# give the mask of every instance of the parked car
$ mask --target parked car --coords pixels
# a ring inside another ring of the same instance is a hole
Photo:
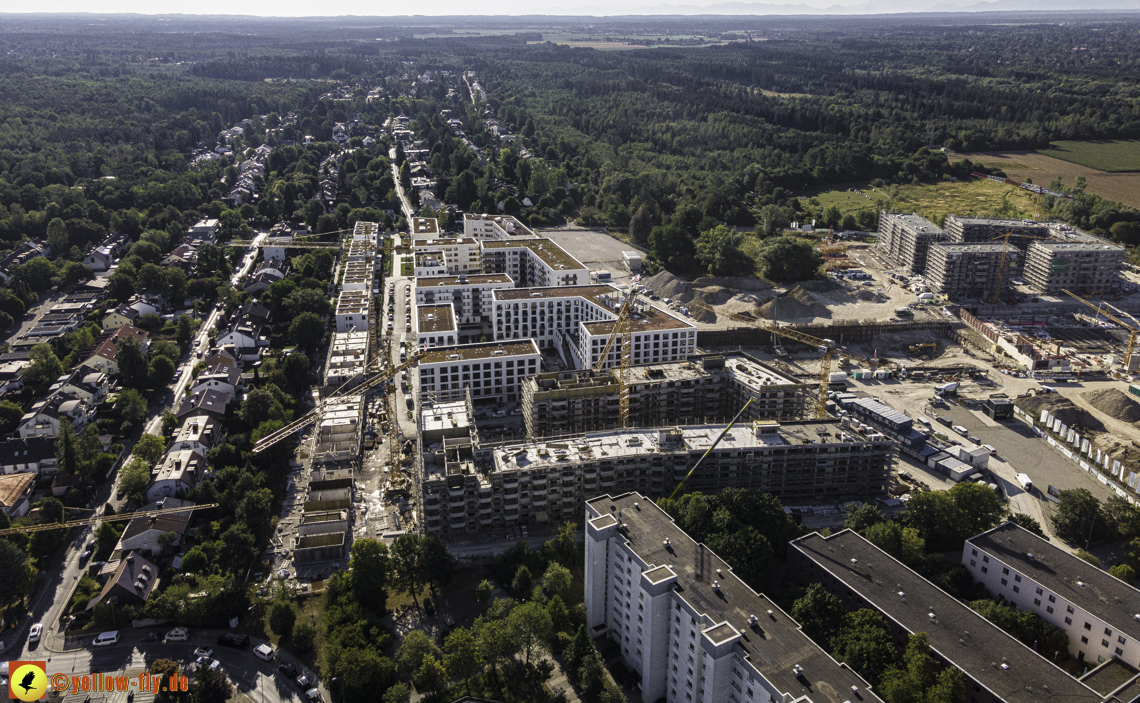
[[[32,625],[29,631],[28,640],[29,643],[38,642],[41,638],[43,626],[40,622]]]
[[[249,635],[240,635],[233,633],[225,633],[218,638],[217,643],[219,645],[235,648],[242,649],[249,646],[250,640]]]
[[[295,680],[296,683],[302,691],[306,691],[313,687],[314,682],[305,674],[300,674],[302,675],[297,676]]]
[[[194,650],[194,654],[199,657],[212,657],[213,653],[213,649],[208,647],[199,647]]]
[[[273,648],[266,644],[262,644],[254,648],[253,652],[257,657],[266,661],[271,661],[275,655]]]
[[[183,627],[177,627],[166,633],[165,640],[173,642],[184,641],[188,640],[189,632],[187,628]]]
[[[283,663],[279,665],[278,669],[287,676],[291,678],[295,678],[297,674],[297,670],[296,666],[291,663]]]

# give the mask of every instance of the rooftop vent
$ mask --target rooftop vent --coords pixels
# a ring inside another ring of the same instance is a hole
[[[853,558],[850,560],[853,565],[858,563],[858,562],[857,558]]]
[[[797,664],[792,669],[793,675],[798,678],[803,675],[803,670],[801,665]]]
[[[667,548],[671,546],[671,541],[668,537],[663,540],[663,546]],[[1140,619],[1140,615],[1136,615],[1137,619]]]
[[[712,584],[712,588],[714,592],[718,592],[720,591],[720,587],[719,582],[718,580],[714,580]]]
[[[775,620],[774,610],[770,609],[768,611],[767,609],[767,614],[771,619]]]
[[[905,592],[900,590],[899,592],[898,590],[898,595],[901,597],[905,597]]]
[[[1009,670],[1010,666],[1007,662],[1003,662],[999,667],[1003,670]]]
[[[934,620],[936,619],[936,616],[934,612],[929,612],[928,615],[929,619]]]
[[[749,616],[748,623],[750,627],[757,625],[758,621],[758,617],[754,614]]]

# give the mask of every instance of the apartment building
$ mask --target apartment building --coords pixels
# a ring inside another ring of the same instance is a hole
[[[630,336],[632,344],[631,360],[633,365],[679,361],[696,352],[696,325],[651,306],[636,305],[632,320]],[[598,361],[616,327],[616,322],[612,321],[581,322],[575,345],[570,346],[576,368],[592,368]],[[621,363],[622,346],[627,341],[619,336],[611,348],[602,368],[610,368]]]
[[[495,311],[494,292],[513,288],[514,284],[510,277],[504,274],[478,274],[468,275],[417,278],[414,283],[414,295],[417,306],[424,305],[451,304],[458,325],[476,325],[490,322]]]
[[[911,633],[926,632],[933,657],[942,664],[958,668],[966,676],[965,697],[966,703],[1100,703],[1105,697],[1050,662],[1051,653],[1033,651],[968,607],[849,529],[824,538],[817,532],[790,542],[788,569],[791,577],[802,586],[820,582],[850,610],[869,607],[886,617],[896,649],[902,652]]]
[[[541,369],[541,354],[532,339],[509,343],[492,342],[460,345],[429,350],[419,363],[417,369],[421,394],[469,387],[472,397],[478,400],[490,399],[500,402],[517,402],[519,398],[519,386],[523,377],[537,374]]]
[[[607,284],[567,287],[555,287],[504,289],[495,290],[492,295],[495,340],[534,339],[540,348],[560,348],[566,338],[578,334],[581,322],[615,320],[621,305],[620,292],[613,286]]]
[[[350,260],[346,262],[343,277],[341,281],[341,290],[346,291],[355,291],[370,292],[373,285],[374,271],[371,259],[363,260]]]
[[[354,290],[345,290],[340,293],[335,310],[336,332],[366,331],[370,329],[370,314],[372,298],[372,291]]]
[[[369,362],[369,334],[366,330],[357,332],[336,332],[332,336],[325,367],[324,386],[337,388],[351,381],[362,381]]]
[[[728,355],[693,355],[685,361],[633,367],[630,378],[630,425],[636,427],[695,424],[730,420],[751,397],[753,403],[742,417],[744,421],[763,419],[790,421],[803,419],[806,400],[813,394],[806,385],[743,353]],[[616,374],[611,368],[595,373],[591,370],[552,372],[525,379],[522,388],[523,417],[530,437],[572,434],[617,428],[619,424],[619,398]]]
[[[880,212],[880,218],[876,251],[896,265],[912,273],[921,273],[926,269],[928,251],[930,246],[945,239],[943,230],[927,220],[914,214],[884,212]]]
[[[438,219],[432,218],[415,217],[409,224],[410,235],[415,239],[424,239],[433,237],[439,234]]]
[[[332,464],[350,464],[359,456],[362,440],[363,413],[364,405],[362,395],[346,395],[325,403],[314,430],[313,466]]]
[[[944,221],[944,230],[948,241],[954,243],[977,243],[990,242],[996,238],[1012,233],[1011,242],[1023,250],[1029,240],[1024,237],[1050,238],[1050,223],[1027,220],[1020,220],[964,217],[949,214]]]
[[[1078,660],[1093,666],[1116,657],[1131,666],[1140,667],[1140,591],[1013,523],[1007,523],[967,540],[963,547],[962,563],[991,596],[1002,599],[1019,610],[1034,613],[1069,634],[1071,650]]]
[[[930,246],[925,272],[926,281],[932,292],[943,294],[953,298],[990,298],[998,287],[999,270],[1001,273],[1001,286],[1003,291],[1008,288],[1013,278],[1022,270],[1023,252],[1012,245],[1006,249],[1002,243],[938,243]]]
[[[447,273],[454,275],[473,273],[482,271],[481,254],[481,243],[476,239],[469,237],[450,237],[446,238],[435,237],[431,238],[414,238],[412,244],[414,253],[429,253],[443,260],[443,265]]]
[[[415,322],[416,348],[421,349],[449,346],[453,346],[457,344],[458,331],[452,304],[447,304],[417,306],[414,318]]]
[[[532,239],[486,240],[481,242],[483,273],[500,273],[509,275],[518,288],[586,285],[590,281],[588,269],[550,239]]]
[[[1114,291],[1119,285],[1119,272],[1124,262],[1125,252],[1124,247],[1098,242],[1064,241],[1034,241],[1029,244],[1025,260],[1024,278],[1036,292],[1052,294],[1067,290],[1084,295]]]
[[[453,464],[445,473],[438,471],[423,480],[425,510],[426,527],[430,530],[475,532],[491,527],[578,519],[584,501],[608,493],[636,491],[655,497],[667,495],[679,484],[724,428],[724,424],[594,432],[551,441],[533,441],[473,451],[468,465]],[[837,501],[879,495],[885,491],[894,459],[894,444],[882,435],[867,437],[849,435],[834,421],[811,421],[796,423],[759,422],[732,427],[686,484],[687,490],[714,493],[730,487],[763,490],[786,500]],[[429,446],[421,454],[432,455]]]
[[[472,237],[481,241],[490,240],[504,240],[516,237],[525,238],[533,238],[537,236],[528,228],[512,216],[471,213],[464,213],[464,234],[468,237]]]
[[[442,252],[425,250],[414,252],[414,274],[416,278],[424,277],[445,276],[449,273]]]
[[[764,595],[755,592],[735,575],[728,564],[680,529],[670,517],[643,494],[629,493],[615,497],[603,495],[586,502],[585,569],[585,602],[588,633],[615,641],[628,668],[639,676],[642,700],[672,703],[765,703],[798,701],[816,703],[878,703],[879,699],[866,682],[844,664],[838,663],[804,634],[795,621]]]

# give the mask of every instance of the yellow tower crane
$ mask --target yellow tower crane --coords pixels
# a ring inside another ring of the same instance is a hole
[[[30,533],[83,526],[90,526],[105,522],[114,522],[130,520],[138,518],[155,518],[162,515],[180,513],[217,507],[218,503],[211,503],[184,507],[152,510],[106,516],[98,516],[77,520],[55,523],[48,523],[23,527],[11,528],[0,530],[0,537],[15,534]]]
[[[792,339],[816,348],[822,353],[816,412],[817,419],[827,418],[826,405],[828,397],[829,381],[833,360],[837,358],[848,358],[865,363],[874,368],[883,363],[876,359],[868,359],[840,348],[831,339],[821,339],[787,327],[782,327],[754,318],[718,310],[702,302],[695,300],[688,303],[689,307],[701,309],[751,325],[788,339]]]
[[[995,303],[1000,296],[1009,246],[1010,238],[1016,236],[1024,239],[1045,240],[1051,237],[1041,237],[1029,235],[1021,235],[1011,231],[994,238],[991,241],[1003,240],[1003,245],[994,292],[988,299],[989,304]]]
[[[1137,325],[1124,322],[1122,319],[1109,313],[1105,310],[1084,298],[1068,290],[1064,289],[1061,291],[1085,305],[1095,310],[1101,315],[1125,329],[1129,331],[1129,337],[1127,343],[1124,364],[1126,369],[1130,368],[1130,361],[1135,350],[1138,334],[1140,330]]]
[[[593,368],[595,373],[603,371],[616,340],[621,336],[622,340],[619,352],[619,362],[617,372],[619,391],[619,427],[624,428],[628,426],[630,410],[630,388],[629,383],[632,364],[632,346],[633,310],[637,294],[630,293],[619,311],[608,339]]]

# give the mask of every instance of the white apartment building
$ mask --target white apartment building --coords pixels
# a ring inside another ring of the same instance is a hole
[[[641,699],[671,703],[848,703],[878,703],[879,699],[864,680],[812,642],[777,605],[742,582],[724,561],[683,532],[664,511],[638,492],[615,497],[602,496],[586,502],[585,602],[589,634],[609,638],[620,645],[623,662],[640,677]]]
[[[494,318],[494,335],[496,340],[534,339],[540,348],[558,348],[564,335],[577,334],[581,323],[615,319],[621,303],[619,290],[609,284],[566,287],[499,289],[492,292]]]
[[[505,240],[514,237],[532,238],[536,236],[530,229],[512,216],[471,213],[464,213],[464,235],[480,240]]]
[[[371,260],[348,260],[345,265],[344,274],[340,284],[343,291],[359,291],[368,292],[373,288],[374,271]]]
[[[454,346],[458,343],[457,338],[458,332],[452,304],[439,304],[417,306],[415,320],[416,345],[418,349],[427,349],[446,346]]]
[[[412,243],[413,253],[429,252],[442,256],[444,266],[447,272],[454,275],[474,273],[482,271],[480,242],[474,238],[466,237],[444,238],[415,238]]]
[[[414,252],[414,276],[417,278],[423,277],[446,276],[448,272],[443,253],[440,251],[428,250]]]
[[[427,352],[418,365],[419,386],[421,393],[457,389],[469,387],[473,399],[492,399],[501,402],[519,400],[519,385],[523,377],[537,374],[541,369],[539,349],[531,339],[513,343],[490,342],[438,348]]]
[[[639,307],[632,321],[632,364],[636,365],[683,360],[696,351],[696,325],[668,314],[661,310],[650,306]],[[576,347],[570,347],[577,357],[574,361],[577,368],[592,368],[604,350],[616,323],[611,321],[582,322]],[[611,368],[621,363],[621,348],[625,340],[619,337],[612,346],[603,368]]]
[[[338,387],[354,379],[362,382],[369,359],[368,331],[338,332],[333,334],[326,364],[324,385],[334,387]]]
[[[991,595],[1002,598],[1018,609],[1033,613],[1068,633],[1073,654],[1091,667],[1115,657],[1134,667],[1140,665],[1140,591],[1133,587],[1012,523],[1007,523],[965,541],[961,560],[975,580],[983,584]],[[1040,652],[1049,659],[1052,653]]]
[[[481,241],[483,272],[488,273],[506,273],[521,288],[584,285],[590,282],[588,269],[550,239],[512,239],[512,240]]]
[[[508,276],[501,274],[487,275],[486,274],[417,278],[414,283],[414,295],[417,306],[423,305],[452,304],[458,325],[477,324],[491,321],[494,310],[493,292],[513,288],[513,282]]]
[[[436,218],[429,218],[415,217],[409,224],[410,234],[413,239],[418,238],[429,238],[439,234],[438,221]]]
[[[338,299],[335,312],[336,332],[368,331],[370,323],[371,292],[359,290],[343,290]]]

